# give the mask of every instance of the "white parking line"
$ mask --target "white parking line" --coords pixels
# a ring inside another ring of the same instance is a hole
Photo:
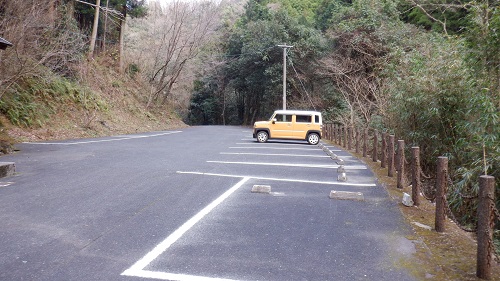
[[[50,145],[72,145],[83,144],[96,143],[107,142],[120,141],[134,139],[145,138],[161,136],[177,133],[181,133],[183,131],[172,131],[170,132],[166,132],[157,134],[149,135],[141,135],[125,137],[119,137],[119,136],[112,139],[94,140],[85,141],[69,142],[22,142],[25,143],[29,144]]]
[[[274,143],[276,145],[271,147],[275,148],[273,147],[292,146],[300,146],[305,149],[315,149],[322,150],[318,148],[320,147],[310,146],[308,147],[310,148],[304,148],[306,145],[299,143]],[[257,148],[262,148],[260,147],[266,148],[263,144],[255,143],[250,143],[246,142],[244,143],[236,143],[234,144],[240,145],[244,145],[251,146]],[[331,151],[340,152],[343,150],[337,149],[331,149]],[[269,145],[273,145],[273,143],[268,143],[266,144]]]
[[[248,146],[246,147],[228,147],[231,149],[266,149],[285,150],[303,150],[312,151],[310,150],[320,151],[319,148],[299,148],[281,147],[277,147],[259,146],[251,146],[253,147]]]
[[[275,181],[291,182],[304,183],[321,184],[328,185],[351,186],[364,187],[374,187],[377,185],[374,183],[349,183],[345,182],[323,181],[316,181],[296,179],[278,178],[273,178],[256,176],[242,175],[219,174],[215,173],[194,172],[192,171],[177,171],[177,173],[182,174],[204,175],[207,176],[229,177],[236,178],[245,178],[262,180]]]
[[[208,163],[230,164],[251,165],[274,166],[276,166],[297,167],[310,168],[319,168],[332,169],[336,169],[340,166],[338,165],[330,165],[308,164],[304,164],[282,163],[276,163],[254,162],[240,162],[220,161],[205,161]],[[367,168],[366,166],[360,165],[348,165],[350,166],[345,166],[343,167],[347,170],[366,170]]]
[[[249,155],[268,156],[281,156],[300,157],[305,157],[324,158],[330,158],[330,156],[324,155],[306,155],[288,154],[274,154],[256,153],[232,153],[222,152],[219,154],[230,155]]]
[[[304,147],[305,146],[313,147],[315,146],[311,146],[304,144],[306,143],[274,143],[270,142],[272,143],[267,143],[267,145],[273,145],[275,144],[277,146],[300,146]],[[256,147],[262,146],[264,144],[258,143],[250,143],[247,142],[243,143],[236,143],[234,144],[241,145],[253,145]]]
[[[208,277],[198,276],[179,274],[163,272],[152,271],[146,270],[141,270],[140,275],[136,275],[122,274],[123,275],[132,276],[136,277],[156,279],[160,280],[181,281],[235,281],[237,280],[229,279],[214,278]]]
[[[128,269],[124,271],[121,275],[140,277],[145,278],[152,278],[166,280],[188,281],[195,280],[212,281],[227,280],[231,279],[225,279],[196,276],[170,273],[145,270],[143,269],[146,267],[160,255],[163,253],[197,223],[202,219],[250,179],[251,178],[244,177],[239,182],[224,193],[203,209],[171,234],[151,251],[133,265]]]

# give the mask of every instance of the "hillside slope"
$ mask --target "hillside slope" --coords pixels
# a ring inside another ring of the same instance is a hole
[[[63,86],[35,89],[39,82],[29,85],[30,89],[25,89],[34,98],[30,106],[45,113],[41,114],[32,113],[29,118],[37,120],[30,120],[30,126],[13,122],[12,113],[10,116],[4,112],[0,117],[1,127],[1,134],[0,139],[4,146],[18,142],[83,138],[104,136],[172,129],[186,126],[174,111],[173,107],[168,104],[156,106],[152,108],[145,108],[148,85],[139,78],[117,72],[108,60],[109,56],[88,62],[83,62],[76,67],[80,77],[69,82],[62,82]],[[53,77],[58,82],[61,77]]]

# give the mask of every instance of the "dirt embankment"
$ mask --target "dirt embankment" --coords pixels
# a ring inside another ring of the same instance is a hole
[[[168,103],[146,107],[149,91],[149,85],[139,77],[118,73],[112,66],[114,62],[107,62],[108,57],[103,57],[89,62],[83,62],[75,67],[80,76],[77,81],[70,82],[71,88],[70,98],[67,97],[68,93],[54,93],[46,94],[37,92],[34,99],[40,103],[40,108],[49,108],[50,113],[41,120],[32,120],[34,125],[30,127],[13,125],[5,115],[0,115],[0,144],[5,152],[9,152],[11,143],[96,137],[172,129],[186,127],[173,105]]]

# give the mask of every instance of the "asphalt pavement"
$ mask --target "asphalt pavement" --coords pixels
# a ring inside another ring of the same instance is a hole
[[[312,146],[303,141],[285,141],[275,140],[259,144],[252,137],[251,129],[243,127],[209,126],[102,138],[17,144],[18,152],[1,157],[0,161],[16,163],[16,175],[0,179],[0,280],[274,280],[278,281],[311,280],[416,280],[405,267],[411,260],[416,247],[404,237],[412,234],[411,228],[401,215],[396,204],[363,163],[348,153],[330,144],[325,145],[343,161],[348,181],[338,181],[338,165],[318,146]],[[333,190],[362,194],[364,200],[341,200],[328,197]],[[254,185],[267,185],[271,190],[267,193],[251,192]]]

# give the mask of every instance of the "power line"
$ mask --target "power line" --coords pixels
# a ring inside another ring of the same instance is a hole
[[[123,14],[120,12],[114,9],[99,6],[99,8],[105,12],[107,12],[115,16],[120,20],[123,20]],[[75,0],[73,1],[78,2],[84,4],[89,5],[95,8],[98,5],[90,3],[85,1],[79,0]]]
[[[275,46],[271,46],[252,52],[243,53],[231,55],[227,54],[215,55],[213,55],[213,57],[222,58],[235,58],[248,55],[262,54],[264,52],[273,48],[275,48]]]
[[[291,57],[290,60],[290,64],[294,70],[295,74],[296,74],[297,78],[299,81],[311,104],[314,110],[316,110],[315,106],[312,101],[312,100],[303,83],[299,75],[294,66]]]

